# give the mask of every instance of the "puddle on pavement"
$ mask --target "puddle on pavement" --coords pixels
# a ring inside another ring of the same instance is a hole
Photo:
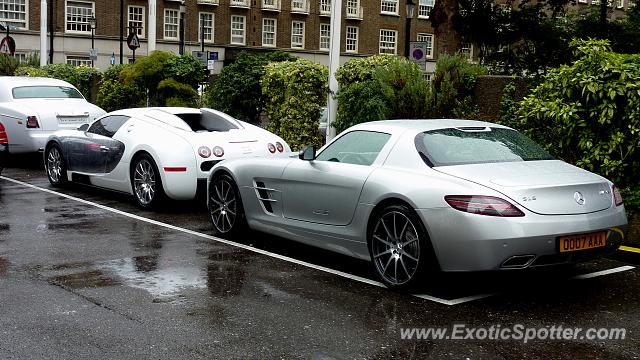
[[[110,277],[98,270],[94,270],[85,272],[59,276],[51,278],[49,282],[56,284],[75,289],[86,288],[96,288],[108,286],[113,286],[119,284],[116,280]]]

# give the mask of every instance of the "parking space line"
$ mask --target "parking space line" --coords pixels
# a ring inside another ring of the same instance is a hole
[[[578,275],[572,278],[575,279],[587,279],[615,273],[631,270],[635,268],[634,266],[623,266],[615,268],[599,271],[591,273]]]
[[[636,253],[640,253],[640,248],[631,247],[627,246],[620,246],[619,249],[623,251],[631,252]]]
[[[55,195],[133,219],[203,238],[246,250],[316,270],[328,273],[362,283],[387,289],[386,286],[380,282],[323,266],[310,263],[293,258],[232,241],[154,220],[120,210],[111,207],[86,200],[52,190],[44,188],[4,176],[0,176],[0,179],[30,188]],[[469,296],[448,300],[425,294],[411,294],[412,296],[444,305],[451,306],[499,295],[501,293],[489,293]],[[592,273],[579,275],[572,279],[586,279],[634,269],[636,267],[630,266],[620,267]]]

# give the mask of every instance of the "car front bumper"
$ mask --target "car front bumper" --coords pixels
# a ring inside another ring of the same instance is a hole
[[[428,230],[440,266],[443,271],[479,271],[502,270],[573,263],[593,259],[615,251],[621,244],[627,229],[627,221],[623,206],[591,214],[551,216],[540,215],[528,212],[524,217],[503,218],[466,213],[451,208],[421,209],[417,210]],[[598,231],[606,231],[606,246],[598,248],[561,253],[558,248],[559,236],[587,233]]]

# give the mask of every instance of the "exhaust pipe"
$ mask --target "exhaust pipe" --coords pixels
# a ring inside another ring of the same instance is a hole
[[[532,263],[536,256],[534,255],[517,255],[509,258],[502,263],[501,268],[513,268],[511,269],[520,268],[524,268],[528,266]]]

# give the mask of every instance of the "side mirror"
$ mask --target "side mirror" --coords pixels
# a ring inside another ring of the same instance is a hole
[[[315,159],[316,157],[316,150],[314,146],[313,145],[309,145],[305,147],[299,152],[299,159],[306,161],[311,161]]]
[[[81,125],[78,129],[80,131],[87,131],[88,127],[89,129],[89,124],[85,124]]]

